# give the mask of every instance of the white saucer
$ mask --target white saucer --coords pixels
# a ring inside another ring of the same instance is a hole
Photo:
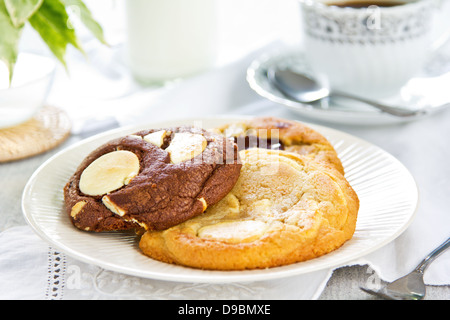
[[[264,54],[252,62],[247,71],[247,80],[251,88],[260,95],[272,101],[283,105],[305,117],[333,123],[367,125],[391,124],[415,120],[421,118],[406,118],[396,117],[382,112],[362,103],[341,99],[328,99],[309,104],[300,103],[291,99],[275,88],[267,79],[267,68],[275,66],[283,68],[288,67],[300,73],[311,74],[303,53],[298,50],[291,50]],[[450,79],[450,73],[436,77],[425,76],[412,79],[401,89],[397,95],[384,100],[406,109],[411,108],[417,109],[417,105],[437,107],[441,104],[450,102],[450,92],[444,88]]]

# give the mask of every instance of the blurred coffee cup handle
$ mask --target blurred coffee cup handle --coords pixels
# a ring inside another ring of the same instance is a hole
[[[446,32],[433,42],[431,48],[432,48],[432,52],[436,52],[440,50],[450,39],[450,30],[449,28]]]
[[[431,51],[434,53],[440,50],[450,39],[450,25],[447,26],[443,28],[445,32],[441,33],[439,33],[433,41],[431,45]],[[445,4],[449,5],[447,4],[449,3],[443,0],[434,0],[435,4],[435,7],[438,12],[440,12],[440,17],[438,18],[444,21],[448,21],[445,13],[443,13]],[[446,9],[450,11],[450,6]]]

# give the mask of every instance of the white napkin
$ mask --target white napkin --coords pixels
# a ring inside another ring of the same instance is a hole
[[[37,236],[27,225],[8,229],[0,234],[0,284],[0,300],[11,300],[33,299],[37,300],[54,299],[152,299],[206,300],[210,299],[225,300],[296,300],[315,299],[319,297],[331,275],[333,270],[323,270],[297,276],[273,280],[247,283],[215,284],[189,283],[172,282],[135,277],[103,269],[94,265],[90,265],[72,258],[51,247]],[[408,264],[408,260],[417,260],[417,254],[401,255],[403,251],[401,247],[405,240],[401,238],[360,260],[349,263],[348,265],[367,264],[384,279],[393,279],[405,272],[402,265]],[[426,283],[436,285],[450,285],[450,253],[444,253],[428,268],[425,274]],[[377,287],[379,279],[368,274],[367,286]],[[390,259],[398,255],[402,260],[395,262]]]
[[[0,284],[0,299],[16,300],[25,299],[140,299],[161,299],[202,300],[215,299],[219,300],[308,299],[318,297],[330,275],[330,271],[326,270],[300,276],[276,280],[247,283],[217,284],[187,283],[179,283],[134,277],[107,270],[75,260],[51,247],[43,241],[27,226],[21,226],[8,229],[0,234]]]

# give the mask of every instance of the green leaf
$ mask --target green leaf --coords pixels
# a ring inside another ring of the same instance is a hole
[[[104,33],[102,28],[98,22],[94,18],[91,12],[88,8],[83,2],[82,0],[60,0],[63,2],[67,9],[72,9],[82,22],[87,28],[101,43],[106,44],[107,43],[104,37]]]
[[[68,44],[72,44],[77,49],[84,53],[80,43],[79,42],[74,30],[68,27],[68,22],[69,18],[64,5],[60,0],[45,0],[41,7],[39,9],[29,20],[32,27],[37,31],[56,57],[66,66],[64,58]]]
[[[39,8],[42,4],[44,0],[4,0],[7,10],[15,27],[19,27],[23,25]]]
[[[9,71],[10,81],[11,82],[13,74],[14,66],[16,62],[18,54],[18,49],[22,28],[23,27],[17,28],[13,25],[3,0],[0,0],[0,28],[1,32],[0,41],[0,59],[5,62],[7,66]]]

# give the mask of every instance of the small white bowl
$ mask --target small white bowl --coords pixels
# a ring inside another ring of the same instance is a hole
[[[6,66],[0,61],[0,129],[17,125],[26,121],[33,117],[44,104],[50,90],[55,73],[56,65],[53,59],[29,53],[20,53],[17,60],[11,85],[9,83],[9,74]]]

